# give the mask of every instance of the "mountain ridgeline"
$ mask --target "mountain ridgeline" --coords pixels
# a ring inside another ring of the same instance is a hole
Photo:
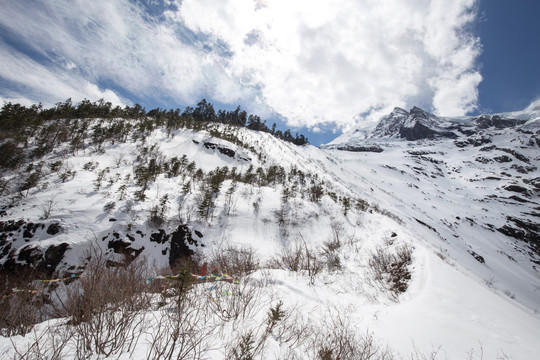
[[[275,122],[270,129],[260,117],[253,114],[248,115],[239,105],[234,111],[219,110],[216,112],[212,104],[203,99],[194,107],[187,106],[182,113],[179,108],[169,110],[157,108],[147,111],[138,104],[131,106],[127,105],[123,108],[118,106],[113,107],[111,103],[101,99],[94,103],[86,99],[76,104],[69,99],[64,102],[57,103],[56,106],[46,109],[40,104],[27,107],[20,104],[6,103],[0,111],[0,140],[11,140],[3,145],[1,154],[8,153],[9,157],[2,156],[4,162],[0,166],[7,167],[15,165],[20,153],[16,148],[21,142],[25,142],[27,138],[36,135],[37,130],[52,120],[97,119],[130,119],[133,123],[117,125],[114,129],[109,130],[109,134],[93,135],[99,137],[114,137],[116,132],[122,132],[122,129],[137,126],[141,131],[148,130],[154,127],[163,127],[170,131],[180,128],[188,128],[198,130],[204,128],[204,124],[216,122],[228,125],[243,127],[253,130],[270,133],[280,139],[299,145],[308,144],[308,139],[301,134],[293,136],[290,130],[281,131],[276,129]],[[55,129],[45,135],[53,135],[42,151],[48,151],[56,140],[61,141],[64,133],[54,133]],[[88,129],[82,127],[78,132],[82,134]],[[17,154],[12,158],[11,150]],[[9,163],[9,159],[16,162],[12,164]]]

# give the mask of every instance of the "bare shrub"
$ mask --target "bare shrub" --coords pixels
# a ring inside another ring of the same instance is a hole
[[[201,298],[205,297],[200,293],[205,289],[197,289],[196,287],[180,295],[176,301],[167,306],[161,308],[154,316],[155,322],[150,330],[147,338],[150,344],[146,354],[146,359],[201,359],[212,348],[210,340],[215,328],[215,326],[209,322],[208,313],[204,303]]]
[[[319,257],[315,251],[310,249],[302,237],[303,244],[297,241],[291,246],[284,248],[282,253],[276,256],[269,262],[268,266],[272,268],[283,268],[292,271],[299,272],[301,271],[306,272],[310,280],[312,286],[315,282],[316,276],[322,271],[326,263]]]
[[[212,285],[212,291],[207,291],[206,294],[207,305],[218,318],[225,321],[250,318],[256,314],[264,305],[262,288],[258,286],[256,282],[249,279],[244,279],[235,283],[221,282],[217,282]]]
[[[265,336],[272,335],[272,338],[280,344],[280,346],[286,345],[290,351],[295,349],[302,345],[311,333],[308,325],[301,317],[297,307],[288,308],[284,308],[281,300],[272,308],[270,308],[267,314]]]
[[[43,295],[42,288],[30,288],[27,281],[36,275],[31,272],[26,274],[16,275],[8,275],[2,278],[0,285],[0,335],[7,337],[17,335],[24,335],[30,331],[35,324],[44,320],[46,315],[44,310],[45,300]]]
[[[216,250],[211,256],[210,264],[211,266],[231,275],[237,276],[241,277],[252,273],[260,268],[260,263],[257,257],[254,249],[250,247],[246,248],[241,248],[230,246],[222,250]]]
[[[41,207],[43,213],[40,219],[44,220],[49,218],[50,217],[53,210],[56,206],[57,204],[56,199],[56,195],[54,195],[43,203]]]
[[[304,260],[304,252],[302,247],[299,242],[295,242],[292,246],[288,246],[283,249],[282,253],[276,256],[269,262],[268,266],[272,268],[283,268],[295,272],[299,271],[303,268]]]
[[[28,345],[23,348],[18,348],[12,340],[12,343],[14,354],[14,359],[23,360],[57,360],[65,358],[68,354],[70,350],[69,345],[73,335],[73,330],[70,326],[57,325],[55,326],[49,326],[46,330],[34,331],[32,334],[32,340]]]
[[[329,270],[332,271],[342,270],[341,259],[338,252],[342,245],[341,241],[339,236],[335,236],[330,240],[324,242],[322,248],[322,255],[324,256],[326,265]]]
[[[316,346],[311,349],[312,353],[309,358],[324,360],[388,360],[394,358],[393,354],[385,347],[379,344],[373,336],[373,334],[367,332],[363,335],[359,335],[351,325],[350,321],[339,313],[328,318],[321,329],[317,331],[313,339]]]
[[[144,312],[149,306],[149,298],[145,290],[146,263],[144,259],[137,259],[128,264],[113,263],[121,266],[107,266],[112,264],[97,246],[93,246],[87,254],[88,261],[83,276],[77,281],[67,287],[65,297],[57,296],[56,310],[59,315],[70,318],[70,324],[73,325],[77,351],[77,356],[84,357],[94,354],[108,356],[133,349],[139,338],[144,324]]]
[[[398,248],[395,252],[391,252],[387,247],[385,249],[378,247],[369,260],[370,278],[368,282],[373,286],[382,290],[386,290],[392,300],[397,301],[400,294],[406,291],[408,287],[408,282],[411,278],[411,274],[408,268],[411,262],[412,249],[407,245]]]
[[[227,353],[226,358],[236,360],[252,360],[263,351],[262,342],[256,342],[255,336],[253,331],[249,331],[241,336],[236,342],[229,346]]]

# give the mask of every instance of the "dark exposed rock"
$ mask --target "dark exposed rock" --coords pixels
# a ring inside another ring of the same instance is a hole
[[[511,162],[512,160],[511,158],[505,155],[501,155],[501,156],[494,157],[494,160],[498,162],[499,163],[504,163]]]
[[[515,164],[514,164],[510,167],[513,169],[522,174],[527,174],[531,172],[533,172],[537,170],[537,167],[535,166],[523,166]]]
[[[61,229],[61,227],[59,223],[51,223],[46,230],[47,234],[51,235],[55,235],[59,233]]]
[[[518,196],[514,195],[513,195],[508,198],[522,203],[529,203],[530,201],[524,199]]]
[[[420,122],[416,122],[412,128],[408,127],[400,127],[400,137],[405,138],[410,141],[414,140],[427,139],[432,139],[438,137],[455,138],[459,137],[456,134],[450,131],[436,131],[429,128]]]
[[[197,230],[192,231],[200,238],[203,238],[203,234],[199,231]]]
[[[376,145],[355,146],[349,145],[345,145],[347,146],[340,146],[336,147],[337,150],[355,152],[373,152],[378,153],[383,152],[383,150],[380,146]]]
[[[235,151],[233,150],[217,144],[209,142],[204,142],[203,145],[205,148],[210,149],[216,150],[217,149],[220,153],[229,157],[234,158],[235,154]]]
[[[20,249],[17,259],[20,262],[25,262],[28,264],[37,264],[43,258],[43,254],[42,250],[37,247],[30,245],[28,245]]]
[[[407,150],[407,153],[411,155],[419,156],[424,155],[432,155],[436,153],[432,151],[422,150]]]
[[[21,219],[22,220],[14,221],[15,220],[1,221],[0,224],[0,232],[1,232],[5,233],[18,231],[25,223],[25,221]]]
[[[482,115],[474,120],[475,125],[481,129],[486,129],[492,127],[499,129],[513,127],[524,124],[526,120],[513,119],[503,118],[497,115]]]
[[[481,263],[485,263],[485,261],[483,257],[475,252],[471,250],[467,250],[467,252],[473,256],[477,261]]]
[[[473,130],[467,129],[463,129],[463,127],[461,126],[457,126],[457,130],[461,133],[467,136],[471,136],[475,134],[476,132]]]
[[[473,138],[469,138],[467,139],[469,143],[475,147],[481,146],[482,145],[487,144],[492,142],[492,140],[488,137],[480,136],[482,137]]]
[[[471,145],[475,147],[481,146],[485,144],[491,143],[492,141],[489,137],[481,136],[479,137],[470,137],[465,140],[457,141],[454,142],[455,145],[461,148]]]
[[[44,228],[45,225],[44,224],[28,222],[25,226],[25,229],[23,233],[23,238],[28,239],[32,238],[36,232],[39,228]]]
[[[115,253],[120,254],[125,256],[125,261],[129,263],[139,256],[139,254],[144,250],[144,246],[139,249],[135,249],[131,248],[131,243],[126,242],[122,240],[113,240],[108,242],[108,248],[113,250]]]
[[[420,159],[428,162],[436,164],[440,164],[444,162],[440,160],[439,160],[426,156],[419,156]]]
[[[496,147],[495,145],[490,145],[492,146],[486,146],[479,149],[479,151],[482,151],[486,152],[491,151],[497,148]]]
[[[463,148],[468,146],[470,145],[468,141],[458,140],[460,141],[454,141],[455,146],[460,147],[458,148]]]
[[[530,185],[539,190],[540,190],[540,177],[535,177],[537,178],[529,179],[523,179],[523,182]]]
[[[529,244],[530,248],[538,255],[540,255],[540,224],[531,222],[527,220],[509,216],[507,218],[508,223],[501,227],[496,230],[506,235],[525,242]]]
[[[7,261],[2,266],[1,270],[8,273],[31,274],[42,277],[51,277],[62,260],[66,251],[70,245],[66,243],[62,243],[57,245],[53,245],[47,248],[45,252],[40,248],[32,245],[28,245],[19,250],[17,255],[14,253],[18,250],[13,250],[9,253]]]
[[[191,257],[195,253],[189,248],[188,244],[197,246],[198,245],[197,241],[193,239],[190,229],[185,225],[180,225],[177,229],[172,235],[169,257],[169,265],[172,269],[177,265],[178,261],[183,258],[187,258]]]
[[[512,155],[517,159],[526,163],[530,163],[530,160],[526,157],[523,155],[512,149],[502,148],[498,148],[496,149],[507,153],[508,153]]]
[[[62,243],[58,245],[53,245],[48,248],[45,253],[44,260],[41,266],[50,269],[49,275],[52,275],[58,265],[62,260],[66,251],[69,247],[69,243]]]
[[[415,219],[416,221],[429,229],[435,232],[437,232],[437,230],[433,227],[420,220],[416,218]]]
[[[475,160],[476,161],[481,163],[484,164],[492,163],[493,161],[494,160],[485,157],[479,156],[480,157],[476,157]]]
[[[525,188],[521,186],[517,185],[508,185],[504,187],[507,191],[509,191],[516,192],[524,194],[528,194],[528,189]]]
[[[150,239],[150,241],[155,242],[159,244],[162,244],[168,241],[169,239],[169,237],[163,229],[159,229],[159,231],[160,232],[151,234]]]

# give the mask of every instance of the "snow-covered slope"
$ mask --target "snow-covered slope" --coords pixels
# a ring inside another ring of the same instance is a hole
[[[441,120],[416,108],[409,113],[399,108],[384,119],[367,140],[345,135],[325,148],[292,145],[264,133],[212,123],[200,131],[184,129],[169,131],[158,128],[141,137],[95,144],[73,152],[66,143],[24,169],[3,174],[12,192],[2,198],[2,218],[1,263],[4,271],[20,270],[31,262],[51,277],[84,272],[84,252],[91,244],[98,245],[120,262],[145,254],[156,268],[173,265],[177,259],[194,251],[204,259],[233,246],[252,247],[263,264],[298,244],[316,252],[331,240],[340,239],[339,270],[326,269],[316,276],[267,265],[250,277],[265,282],[268,302],[281,299],[287,307],[297,307],[305,320],[320,325],[338,313],[347,318],[356,333],[371,332],[404,358],[417,351],[423,355],[441,346],[442,358],[467,358],[467,351],[482,351],[486,359],[506,354],[516,359],[532,359],[540,350],[536,337],[540,330],[540,258],[538,254],[539,137],[534,128],[533,118],[521,126],[480,128],[475,122]],[[373,283],[370,262],[380,249],[395,251],[407,245],[413,252],[407,291],[394,298]],[[276,337],[262,358],[283,358],[286,349]],[[427,139],[406,142],[403,129],[420,129]],[[36,169],[40,168],[37,186],[17,191]],[[10,339],[0,339],[0,354],[13,354]],[[299,348],[296,357],[312,358],[309,347]],[[222,351],[210,351],[208,358],[224,358]],[[21,348],[27,340],[16,336],[14,340]],[[100,126],[111,127],[115,120],[107,120]],[[148,170],[159,167],[159,171],[148,175]],[[262,316],[269,308],[261,307]]]

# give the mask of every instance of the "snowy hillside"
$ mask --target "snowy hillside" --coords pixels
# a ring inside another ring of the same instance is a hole
[[[33,271],[37,280],[76,277],[80,280],[55,282],[57,288],[25,278],[24,291],[35,291],[53,301],[56,293],[69,294],[69,287],[88,280],[91,273],[88,253],[102,248],[108,269],[122,268],[145,257],[149,263],[148,284],[175,286],[165,280],[154,280],[159,274],[178,274],[185,259],[196,259],[190,275],[198,279],[190,291],[164,301],[157,291],[137,317],[147,323],[137,339],[108,352],[92,345],[82,352],[74,342],[80,328],[70,315],[39,324],[31,336],[4,331],[0,343],[0,354],[7,359],[37,352],[35,344],[39,342],[44,353],[62,338],[65,358],[159,358],[160,345],[177,359],[185,349],[187,358],[264,358],[347,359],[360,358],[359,346],[371,343],[372,358],[532,359],[539,353],[540,263],[539,194],[540,138],[534,117],[499,127],[497,118],[442,120],[415,107],[410,113],[399,108],[383,119],[367,139],[345,135],[324,148],[288,143],[268,133],[213,122],[169,127],[147,119],[53,120],[47,125],[66,137],[43,154],[39,153],[49,135],[37,131],[26,140],[24,151],[34,154],[2,174],[0,262],[4,279]],[[176,318],[176,324],[193,323],[182,337],[198,343],[192,348],[167,348],[161,341],[171,334],[161,332],[168,319],[168,305],[188,317],[176,305],[198,310],[196,318]],[[199,281],[207,268],[206,263],[227,281]],[[250,272],[233,264],[232,258],[250,255]],[[14,306],[16,290],[3,288],[3,305]],[[64,338],[45,334],[51,333],[71,333]],[[224,316],[240,306],[235,316]],[[345,339],[357,347],[342,346]],[[286,311],[279,317],[279,303]]]

